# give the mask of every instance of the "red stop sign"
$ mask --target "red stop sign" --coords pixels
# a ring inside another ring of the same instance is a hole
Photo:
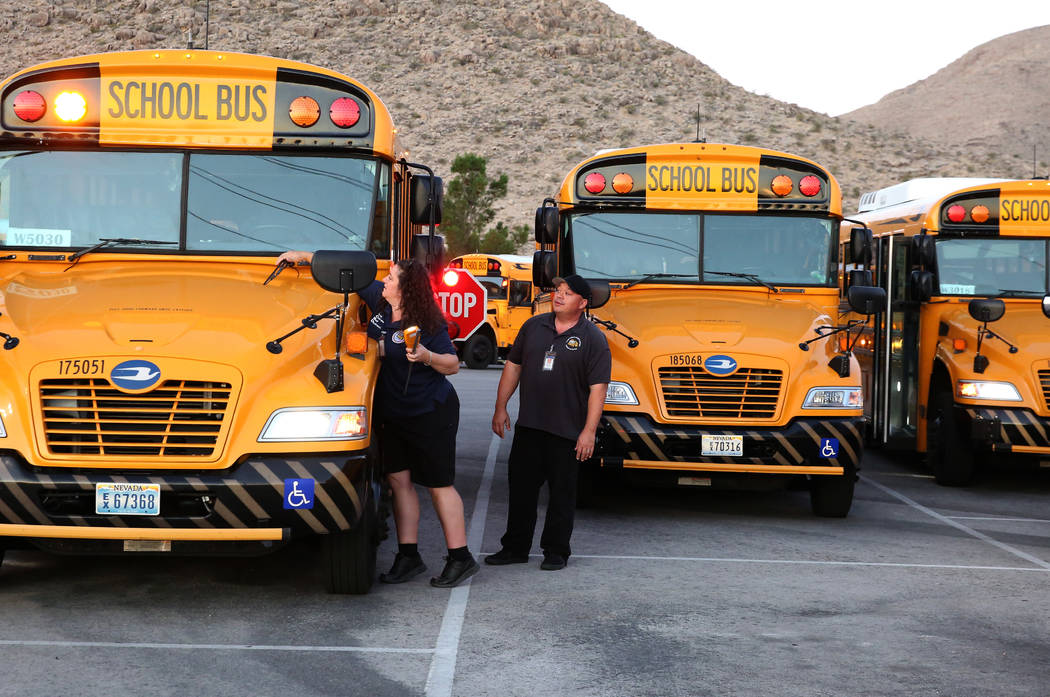
[[[463,269],[446,269],[441,276],[435,290],[438,302],[450,325],[450,334],[454,339],[461,340],[466,339],[485,323],[486,315],[487,292],[484,286],[469,272]]]

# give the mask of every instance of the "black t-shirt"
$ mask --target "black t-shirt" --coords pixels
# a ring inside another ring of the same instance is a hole
[[[400,321],[392,321],[392,309],[387,303],[382,311],[375,312],[382,304],[382,282],[376,281],[358,293],[374,313],[368,325],[368,336],[384,343],[384,352],[375,392],[376,411],[382,419],[414,417],[432,411],[436,404],[444,403],[454,389],[445,376],[422,362],[410,364],[406,356],[406,350]],[[455,354],[456,350],[449,337],[446,324],[442,324],[434,335],[421,330],[420,345],[437,354]]]
[[[584,314],[573,327],[561,334],[556,333],[554,313],[546,313],[529,318],[522,326],[506,359],[521,366],[519,411],[517,425],[545,431],[575,441],[585,425],[590,386],[609,382],[611,374],[611,356],[605,335]],[[544,369],[548,353],[554,355],[549,371]]]

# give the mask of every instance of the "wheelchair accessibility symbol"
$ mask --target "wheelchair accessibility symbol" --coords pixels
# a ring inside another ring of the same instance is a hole
[[[311,479],[286,479],[284,482],[284,509],[312,509],[314,504],[314,496],[315,480]]]
[[[821,457],[829,459],[837,457],[839,453],[839,440],[832,438],[827,439],[822,439],[820,443],[820,453]]]

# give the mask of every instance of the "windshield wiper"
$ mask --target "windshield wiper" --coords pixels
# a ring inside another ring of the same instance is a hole
[[[1030,290],[1008,289],[998,289],[998,294],[991,297],[1003,297],[1019,295],[1033,295],[1038,296],[1043,295],[1042,291]]]
[[[780,292],[779,288],[770,283],[763,280],[754,274],[729,272],[711,271],[706,270],[702,273],[708,274],[740,278],[754,282],[771,290],[775,293],[779,293]]]
[[[623,289],[628,289],[637,284],[656,278],[696,278],[695,274],[662,273],[651,273],[633,281],[624,286]]]
[[[75,252],[67,257],[67,261],[73,262],[63,270],[67,271],[71,268],[76,265],[80,258],[88,254],[103,248],[111,246],[127,246],[150,245],[152,244],[161,245],[179,244],[177,242],[171,241],[148,240],[133,238],[100,238],[100,242],[90,247]]]

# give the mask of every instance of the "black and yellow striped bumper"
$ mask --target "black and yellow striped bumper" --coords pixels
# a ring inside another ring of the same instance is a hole
[[[111,549],[115,544],[130,540],[175,541],[187,548],[234,543],[280,543],[295,537],[352,529],[357,525],[362,513],[362,502],[374,500],[367,491],[373,482],[373,464],[367,453],[327,453],[286,459],[280,456],[248,457],[232,469],[216,472],[129,471],[32,467],[15,453],[0,453],[0,538],[26,538],[41,547],[70,550],[69,542],[76,541],[94,549]],[[97,483],[139,483],[160,485],[160,515],[99,515],[95,513],[95,491]],[[313,507],[285,509],[285,479],[314,479]]]
[[[969,422],[971,439],[977,447],[995,452],[1040,455],[1050,455],[1050,419],[1043,418],[1026,409],[990,408],[966,406],[958,407],[965,415]]]
[[[745,428],[727,429],[655,423],[647,414],[605,413],[601,421],[599,455],[603,467],[691,472],[724,472],[757,474],[854,475],[858,471],[862,452],[863,419],[797,419],[778,429]],[[743,457],[701,456],[701,439],[703,435],[743,435]],[[823,439],[836,439],[839,443],[838,457],[825,457],[820,454]]]

